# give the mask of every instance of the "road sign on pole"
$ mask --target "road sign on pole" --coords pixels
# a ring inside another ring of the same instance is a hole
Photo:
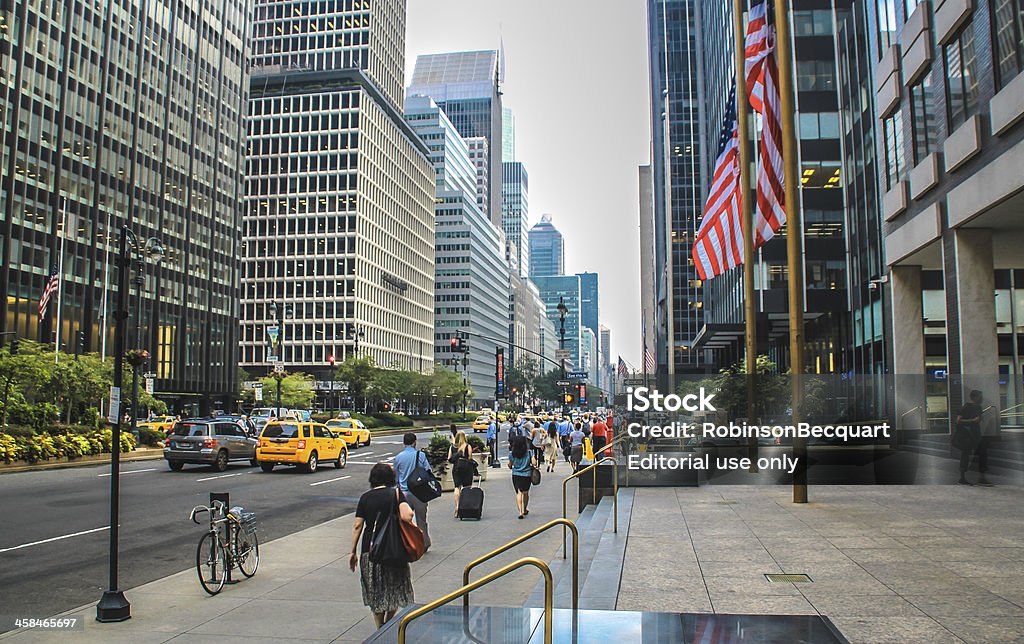
[[[566,349],[555,349],[555,360],[567,360],[571,358],[571,354],[570,350]]]
[[[285,373],[285,371],[284,364],[280,362],[275,362],[273,370],[274,373],[281,373],[281,374]]]
[[[253,388],[254,394],[254,401],[263,401],[263,387]]]
[[[571,382],[568,380],[560,380],[556,381],[556,386],[562,387],[566,387],[570,386]]]
[[[577,372],[567,372],[566,376],[571,379],[582,380],[587,380],[589,377],[589,372],[581,371]]]
[[[120,412],[120,387],[111,386],[110,390],[110,394],[108,414],[108,419],[110,422],[115,424],[119,422]]]

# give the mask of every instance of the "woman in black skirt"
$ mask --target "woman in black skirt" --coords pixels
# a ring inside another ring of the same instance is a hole
[[[359,565],[363,602],[372,611],[378,629],[393,617],[397,610],[414,601],[409,563],[397,567],[387,566],[371,561],[369,557],[370,544],[376,531],[393,509],[397,498],[399,515],[403,521],[413,523],[414,512],[396,485],[396,476],[391,464],[378,463],[370,470],[369,481],[372,489],[364,493],[358,501],[352,535],[352,548],[349,561],[350,568],[353,572]],[[361,554],[357,555],[357,550],[361,540]]]
[[[464,432],[460,430],[454,436],[454,442],[449,449],[448,459],[452,466],[452,472],[454,487],[455,518],[457,518],[461,491],[463,487],[472,486],[475,470],[474,463],[472,459],[473,451]]]

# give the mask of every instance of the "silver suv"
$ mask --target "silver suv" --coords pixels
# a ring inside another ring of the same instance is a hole
[[[230,460],[248,460],[252,466],[259,465],[255,459],[258,439],[247,434],[236,422],[229,420],[188,420],[177,422],[165,439],[164,457],[172,471],[180,471],[186,463],[212,465],[219,471],[225,471]]]

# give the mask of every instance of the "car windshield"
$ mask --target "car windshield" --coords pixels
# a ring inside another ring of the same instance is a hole
[[[172,430],[171,434],[179,436],[207,436],[208,432],[208,426],[204,424],[178,423]]]
[[[299,434],[299,425],[292,423],[271,423],[266,426],[261,435],[266,438],[296,438]]]

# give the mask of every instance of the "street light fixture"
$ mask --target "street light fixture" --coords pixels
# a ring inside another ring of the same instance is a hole
[[[568,309],[564,302],[564,297],[560,297],[559,303],[557,309],[559,313],[560,327],[559,348],[562,353],[560,360],[561,368],[561,377],[564,381],[566,377],[566,370],[564,353],[565,337],[565,319],[568,313]],[[565,389],[563,385],[562,392],[562,399],[565,400]]]
[[[290,304],[284,304],[279,308],[276,301],[272,301],[269,308],[272,316],[278,327],[277,352],[277,363],[280,367],[274,371],[272,375],[277,382],[277,393],[276,416],[281,417],[282,401],[282,387],[281,383],[285,376],[283,369],[284,355],[283,340],[285,336],[281,319],[291,319],[292,309]]]
[[[353,325],[348,328],[348,337],[354,340],[354,354],[357,358],[359,354],[359,342],[360,338],[365,338],[365,331],[357,325]]]
[[[135,242],[136,257],[133,262],[135,270],[136,304],[134,313],[135,341],[136,349],[128,359],[133,368],[130,429],[133,436],[138,437],[137,421],[140,409],[139,400],[139,371],[146,363],[149,357],[141,331],[142,294],[145,281],[144,270],[146,263],[159,264],[165,255],[165,249],[161,241],[153,236],[147,239],[144,249],[139,247]]]

